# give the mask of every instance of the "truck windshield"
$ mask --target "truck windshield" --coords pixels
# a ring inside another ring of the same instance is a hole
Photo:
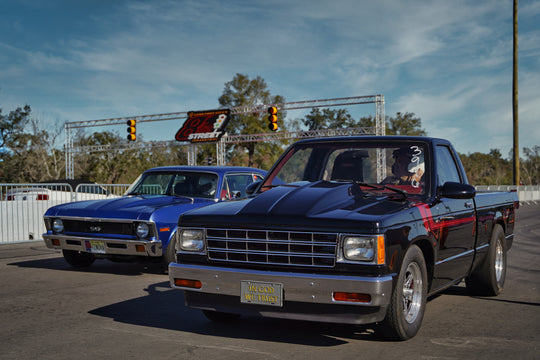
[[[212,198],[215,197],[218,175],[213,173],[183,172],[148,172],[139,177],[127,191],[125,195],[165,195],[195,197]]]
[[[428,170],[425,164],[425,145],[420,143],[389,143],[385,144],[377,143],[336,143],[322,142],[304,144],[293,147],[284,156],[264,182],[261,189],[264,191],[270,188],[283,185],[296,186],[317,181],[342,182],[355,182],[369,190],[385,190],[385,187],[402,189],[408,193],[414,193],[423,194],[425,186],[425,174]]]

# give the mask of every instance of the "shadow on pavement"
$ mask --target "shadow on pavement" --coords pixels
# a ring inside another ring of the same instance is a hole
[[[297,344],[323,347],[336,346],[348,343],[347,339],[354,340],[384,341],[384,339],[376,334],[372,328],[346,325],[318,323],[257,317],[242,317],[235,321],[227,323],[214,323],[207,319],[199,310],[187,308],[184,304],[183,291],[171,289],[168,280],[150,286],[144,290],[149,294],[142,297],[131,299],[92,310],[89,314],[110,318],[116,321],[129,324],[213,336]]]
[[[90,273],[104,273],[129,276],[133,276],[145,274],[165,274],[165,268],[163,264],[159,263],[141,263],[137,262],[133,263],[128,263],[114,262],[107,260],[97,260],[90,267],[78,269],[72,267],[65,261],[63,257],[56,257],[54,258],[50,258],[34,260],[29,260],[9,263],[8,265],[29,268],[49,269],[51,270],[68,271]]]

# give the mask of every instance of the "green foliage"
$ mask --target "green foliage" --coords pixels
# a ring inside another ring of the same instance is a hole
[[[307,128],[309,130],[335,129],[344,128],[351,128],[358,126],[346,109],[334,109],[324,108],[322,111],[318,108],[313,108],[309,114],[305,116],[303,123]]]
[[[386,133],[388,135],[399,135],[422,136],[426,136],[427,134],[425,130],[421,128],[421,119],[417,117],[416,118],[414,113],[403,113],[397,112],[396,117],[387,119],[386,124],[387,128]]]
[[[25,105],[23,109],[19,108],[11,112],[6,116],[2,114],[2,110],[0,107],[0,148],[4,147],[10,149],[21,147],[21,143],[25,142],[25,138],[24,129],[29,121],[29,116],[31,112],[31,109],[29,105]]]
[[[37,120],[30,117],[31,107],[27,105],[23,108],[18,108],[5,116],[0,113],[0,181],[7,182],[28,183],[42,181],[48,178],[58,176],[63,170],[63,154],[55,148],[56,141],[59,131],[48,131],[39,127]]]
[[[421,128],[421,118],[416,117],[414,113],[405,113],[397,112],[395,117],[390,117],[386,116],[385,122],[386,130],[386,135],[394,135],[417,136],[427,136],[427,132]],[[375,118],[371,116],[360,118],[356,124],[356,127],[375,127]]]
[[[503,159],[499,150],[497,149],[491,149],[489,154],[485,154],[477,152],[468,155],[460,154],[460,156],[468,177],[469,183],[476,185],[509,185],[512,181],[512,164],[507,160]]]
[[[371,116],[363,117],[357,120],[353,119],[346,109],[330,109],[326,108],[321,111],[319,108],[313,108],[311,111],[302,121],[305,127],[309,130],[331,129],[338,128],[350,128],[375,127],[375,117]],[[421,128],[421,119],[416,117],[414,113],[405,113],[397,112],[395,117],[390,117],[386,116],[385,122],[386,132],[387,135],[427,136],[426,131]]]
[[[226,83],[223,93],[218,100],[221,106],[227,108],[244,106],[249,105],[281,103],[285,101],[283,97],[278,95],[272,96],[265,81],[259,76],[251,80],[247,75],[240,74],[236,74],[232,81]],[[226,161],[232,165],[253,166],[268,169],[281,153],[279,144],[272,142],[247,142],[227,146]],[[268,123],[266,119],[268,113],[264,112],[262,113],[240,114],[232,117],[227,126],[227,132],[230,134],[257,134],[270,132],[267,127]],[[278,111],[278,125],[280,129],[285,129],[285,124],[283,120],[286,116],[286,112],[282,111]]]
[[[75,157],[74,171],[78,179],[94,181],[98,183],[132,183],[140,173],[152,167],[185,164],[187,161],[187,155],[178,148],[160,148],[152,146],[148,148],[133,150],[112,151],[94,152],[86,154],[80,154]],[[119,145],[129,142],[116,132],[109,132],[107,131],[94,133],[88,136],[83,133],[78,133],[74,142],[74,146],[107,145]],[[142,140],[142,136],[138,137]]]
[[[527,159],[520,159],[520,169],[521,179],[523,184],[530,185],[540,185],[540,146],[536,145],[531,148],[523,148],[523,151]]]

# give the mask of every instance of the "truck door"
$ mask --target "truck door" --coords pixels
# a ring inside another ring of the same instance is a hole
[[[472,262],[474,253],[475,229],[475,215],[473,199],[457,199],[441,198],[433,213],[438,214],[434,221],[434,235],[437,241],[433,289],[441,287],[451,282],[466,276]],[[449,147],[442,145],[436,145],[435,150],[437,181],[438,188],[448,181],[457,182],[466,182],[461,177],[453,152]]]

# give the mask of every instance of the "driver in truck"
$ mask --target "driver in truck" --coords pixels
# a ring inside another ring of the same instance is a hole
[[[416,187],[420,186],[423,175],[425,170],[423,153],[415,147],[410,148],[400,148],[393,151],[392,156],[394,159],[394,163],[392,166],[392,175],[383,180],[382,184],[389,185],[411,185]]]

